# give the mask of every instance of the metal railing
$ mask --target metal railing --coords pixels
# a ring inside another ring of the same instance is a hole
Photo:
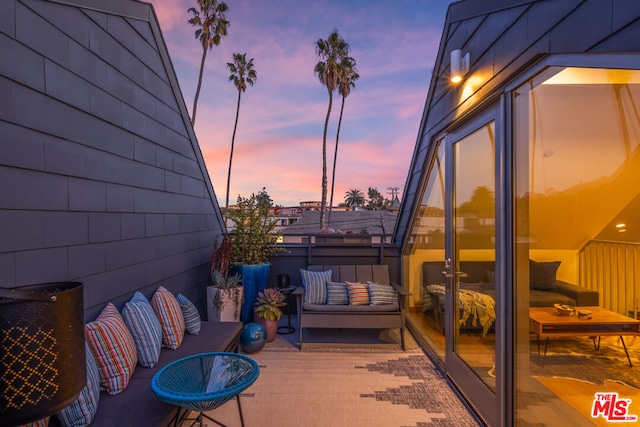
[[[277,276],[284,273],[289,274],[292,284],[300,283],[300,269],[312,265],[370,264],[385,264],[389,265],[390,279],[401,284],[400,256],[399,248],[392,242],[392,234],[285,234],[283,242],[277,245],[283,248],[287,251],[277,253],[270,258],[271,268],[269,280],[269,284],[277,284]]]

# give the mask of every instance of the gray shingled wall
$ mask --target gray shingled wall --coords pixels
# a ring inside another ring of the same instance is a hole
[[[85,316],[91,320],[109,300],[121,307],[137,289],[149,297],[160,283],[175,293],[182,292],[202,307],[212,245],[222,230],[220,211],[163,42],[150,5],[126,0],[92,1],[92,10],[46,0],[0,1],[0,287],[10,288],[26,284],[54,281],[77,280],[84,282]]]
[[[463,86],[450,84],[450,52],[455,49],[460,49],[471,54],[471,70],[485,70],[490,78],[474,94],[475,100],[482,100],[499,93],[508,81],[519,74],[534,62],[551,54],[619,52],[637,53],[640,49],[640,1],[622,0],[497,0],[489,2],[464,0],[450,4],[419,131],[415,149],[404,190],[403,202],[396,228],[396,242],[400,245],[408,236],[411,217],[420,205],[425,174],[428,168],[427,155],[434,138],[462,114],[473,106],[473,102],[458,103]]]

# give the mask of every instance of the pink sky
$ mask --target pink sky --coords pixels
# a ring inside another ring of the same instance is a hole
[[[195,130],[219,204],[224,207],[230,147],[236,111],[237,89],[228,79],[229,73],[226,63],[231,62],[233,53],[246,53],[248,58],[253,58],[258,77],[255,85],[243,93],[236,136],[230,186],[230,204],[234,204],[238,194],[248,196],[265,186],[275,204],[288,206],[321,199],[322,169],[322,137],[328,102],[327,91],[313,72],[315,64],[315,40],[328,37],[335,28],[351,47],[351,55],[357,61],[360,78],[346,101],[340,136],[336,174],[334,205],[344,201],[345,192],[356,187],[365,193],[369,187],[375,187],[388,198],[388,187],[404,188],[445,18],[448,0],[402,0],[392,3],[375,0],[274,1],[228,0],[230,25],[228,35],[208,53],[198,106]],[[188,110],[191,115],[202,50],[194,35],[195,28],[187,22],[191,15],[186,11],[196,4],[195,0],[151,0],[159,20]],[[328,199],[341,96],[336,91],[327,136]]]

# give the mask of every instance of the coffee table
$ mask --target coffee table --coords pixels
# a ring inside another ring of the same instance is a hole
[[[530,332],[537,335],[538,343],[538,355],[540,359],[540,338],[546,338],[544,353],[546,357],[549,338],[554,337],[564,337],[587,336],[592,337],[595,349],[599,350],[601,336],[619,336],[621,340],[630,366],[633,366],[623,338],[624,335],[640,335],[640,321],[596,306],[588,306],[584,307],[576,307],[576,310],[585,309],[592,312],[591,319],[583,318],[576,316],[560,316],[554,307],[530,307]],[[544,356],[541,361],[541,366],[544,366]],[[597,344],[594,338],[598,337]]]

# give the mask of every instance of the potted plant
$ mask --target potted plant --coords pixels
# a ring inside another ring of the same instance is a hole
[[[281,234],[274,231],[278,220],[269,214],[269,209],[273,204],[264,187],[257,195],[252,193],[250,197],[238,196],[236,206],[230,208],[227,213],[228,218],[234,223],[235,227],[231,233],[232,247],[231,260],[233,269],[241,273],[244,290],[244,301],[241,317],[244,324],[252,321],[252,309],[259,292],[265,291],[270,271],[269,257],[277,252],[285,250],[276,244]]]
[[[241,279],[241,275],[237,273],[230,275],[229,270],[233,244],[226,233],[219,245],[217,240],[214,245],[211,263],[211,278],[214,285],[207,287],[207,314],[209,320],[226,321],[239,321],[244,294]]]
[[[259,292],[255,303],[254,304],[254,321],[263,325],[263,326],[267,332],[267,342],[271,342],[275,340],[278,324],[278,322],[282,315],[282,310],[279,308],[285,305],[285,295],[276,288],[267,288],[263,292]]]

